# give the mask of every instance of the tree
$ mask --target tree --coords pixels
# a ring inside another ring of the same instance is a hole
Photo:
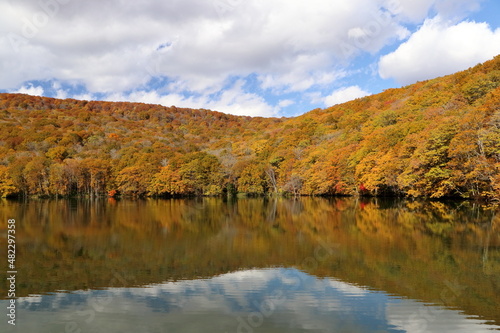
[[[285,185],[284,189],[289,192],[296,196],[300,195],[303,185],[303,178],[296,174],[292,174],[291,178],[290,179]]]
[[[66,148],[61,146],[57,146],[52,148],[51,148],[47,151],[46,156],[48,158],[55,161],[60,162],[67,158],[69,154]]]
[[[9,168],[3,165],[0,165],[0,196],[2,197],[6,197],[17,193],[18,191],[12,179],[9,174]]]
[[[271,188],[273,193],[278,193],[278,189],[277,176],[275,169],[272,165],[268,165],[264,170],[267,177],[267,179],[268,183]]]
[[[298,117],[288,118],[239,117],[206,110],[196,110],[135,103],[91,102],[37,97],[20,94],[0,94],[0,163],[9,169],[4,185],[9,188],[9,178],[17,192],[23,195],[98,195],[114,189],[130,195],[162,194],[217,195],[235,189],[260,195],[268,192],[316,195],[358,195],[362,183],[366,192],[375,195],[392,194],[414,196],[440,197],[449,195],[467,197],[500,198],[500,79],[500,57],[463,72],[366,97],[324,109],[316,109]]]
[[[203,152],[195,152],[184,155],[180,160],[179,173],[186,187],[187,192],[198,195],[218,195],[223,193],[223,175],[221,171],[221,165],[218,159],[213,155]]]
[[[154,175],[147,189],[150,194],[157,195],[168,195],[173,196],[186,194],[187,187],[183,180],[182,181],[181,175],[178,171],[173,169],[170,165],[161,168],[159,172]]]
[[[48,160],[44,157],[34,157],[31,161],[27,163],[24,169],[24,173],[28,189],[28,193],[34,195],[49,195],[48,166]]]
[[[106,192],[106,191],[110,176],[110,168],[109,163],[105,160],[99,159],[89,158],[82,161],[81,163],[86,179],[87,179],[89,191],[91,195],[96,195],[101,194]]]
[[[116,177],[116,181],[118,185],[118,190],[122,193],[126,195],[137,196],[141,196],[147,193],[148,176],[146,173],[144,168],[139,166],[130,166],[132,167],[127,167],[120,171]]]
[[[244,167],[239,176],[237,183],[239,191],[251,194],[261,195],[265,193],[267,189],[264,168],[261,164],[255,161],[247,163],[246,167]]]
[[[60,196],[59,195],[63,196],[71,194],[70,179],[66,171],[65,165],[58,163],[52,163],[49,168],[49,193],[52,195]]]

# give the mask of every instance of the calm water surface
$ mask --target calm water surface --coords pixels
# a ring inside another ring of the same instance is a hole
[[[500,217],[495,210],[469,202],[427,202],[409,201],[303,198],[299,199],[249,199],[227,200],[208,198],[195,200],[114,200],[0,201],[0,220],[16,219],[17,272],[16,287],[16,327],[7,323],[7,283],[0,285],[0,332],[145,332],[156,333],[179,332],[482,332],[500,330]],[[2,223],[0,229],[0,251],[3,261],[0,279],[7,279],[7,223]]]

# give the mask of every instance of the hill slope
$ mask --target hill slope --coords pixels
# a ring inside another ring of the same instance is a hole
[[[66,195],[85,194],[98,195],[109,191],[132,195],[213,195],[236,191],[259,194],[271,192],[316,195],[388,194],[435,197],[451,196],[500,198],[500,55],[491,61],[462,72],[374,95],[322,110],[318,109],[296,118],[257,118],[232,116],[217,112],[132,103],[94,102],[55,99],[16,94],[0,94],[0,191],[1,195]]]

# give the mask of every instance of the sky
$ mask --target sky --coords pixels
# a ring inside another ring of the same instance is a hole
[[[93,100],[143,102],[172,106],[209,109],[237,115],[276,117],[293,117],[317,108],[324,108],[357,98],[463,70],[492,58],[500,53],[500,0],[186,0],[146,0],[136,1],[114,0],[2,0],[0,4],[0,92],[12,92],[51,97]]]

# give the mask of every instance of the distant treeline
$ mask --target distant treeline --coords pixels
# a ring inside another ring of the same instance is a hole
[[[447,196],[500,199],[500,55],[493,60],[456,74],[395,89],[325,109],[317,109],[295,118],[259,118],[233,116],[218,112],[133,103],[93,102],[47,98],[18,94],[0,94],[0,195],[5,196],[32,196],[112,195],[149,196],[220,195],[241,192],[256,195],[280,194],[301,195],[390,195],[438,198]]]

